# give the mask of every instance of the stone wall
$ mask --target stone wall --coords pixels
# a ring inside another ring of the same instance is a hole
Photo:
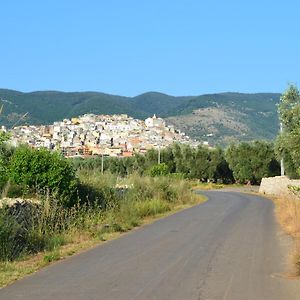
[[[300,188],[300,180],[292,180],[285,176],[275,176],[277,177],[273,177],[263,178],[260,185],[259,192],[264,194],[280,196],[279,195],[289,194],[290,192],[288,188],[288,186],[292,185],[293,186],[299,186]]]

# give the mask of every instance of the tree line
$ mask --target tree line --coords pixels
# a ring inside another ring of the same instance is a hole
[[[226,150],[219,148],[212,149],[202,146],[194,148],[184,144],[175,144],[159,151],[154,149],[149,150],[145,155],[137,154],[132,157],[123,158],[111,157],[105,157],[103,161],[101,157],[85,159],[79,158],[74,159],[73,162],[75,169],[98,169],[102,168],[102,162],[104,172],[108,171],[119,176],[125,176],[136,172],[141,175],[168,175],[179,176],[189,179],[197,179],[203,182],[211,181],[215,182],[230,183],[236,182],[244,184],[244,183],[259,184],[263,177],[280,175],[280,166],[275,156],[274,147],[273,143],[264,141],[256,141],[254,142],[245,142],[238,144],[232,144]]]

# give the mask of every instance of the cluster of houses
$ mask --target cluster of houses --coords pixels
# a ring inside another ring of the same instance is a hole
[[[44,147],[53,150],[59,150],[67,157],[97,155],[130,157],[135,153],[143,153],[152,148],[158,149],[166,147],[176,142],[197,146],[199,142],[193,140],[170,125],[166,125],[164,120],[155,116],[148,118],[144,121],[132,118],[124,114],[120,115],[102,115],[86,114],[77,118],[65,119],[60,122],[54,122],[53,125],[46,125],[36,126],[34,125],[14,127],[11,131],[11,137],[10,142],[16,146],[20,144],[28,144],[36,148]]]

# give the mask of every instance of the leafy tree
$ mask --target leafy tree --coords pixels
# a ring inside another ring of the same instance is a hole
[[[246,143],[246,142],[236,145],[231,145],[227,150],[225,156],[231,170],[233,170],[233,175],[235,180],[241,183],[245,183],[250,182],[253,184],[259,184],[262,178],[267,176],[271,176],[278,175],[280,172],[279,164],[275,158],[274,148],[272,144],[267,142],[261,141],[256,141],[254,142]]]
[[[135,156],[131,158],[133,161],[133,171],[137,172],[141,175],[143,174],[146,168],[145,166],[146,164],[146,160],[145,156],[140,154],[136,154]]]
[[[283,93],[281,97],[281,101],[278,107],[279,114],[280,120],[283,124],[284,128],[287,133],[289,133],[296,129],[296,128],[300,126],[300,94],[298,88],[294,85],[290,85],[288,89]]]
[[[172,149],[172,147],[168,147],[164,149],[162,149],[161,154],[161,161],[166,164],[168,165],[168,170],[169,168],[170,173],[172,173],[176,172],[176,165],[174,159],[174,155]]]
[[[172,152],[174,159],[176,173],[183,173],[181,174],[188,175],[190,172],[190,163],[193,157],[193,155],[189,148],[189,146],[176,143],[177,144],[174,144],[172,148]]]
[[[190,165],[191,172],[190,175],[191,178],[197,178],[203,181],[207,181],[209,177],[208,171],[210,162],[209,157],[209,150],[206,148],[202,147],[198,147],[195,151],[193,159]]]
[[[158,151],[154,149],[151,149],[147,151],[145,155],[145,168],[148,169],[152,166],[157,164],[158,162]]]
[[[213,150],[210,150],[210,164],[208,170],[208,172],[209,178],[214,180],[215,181],[220,180],[225,183],[230,183],[234,180],[232,171],[229,167],[228,162],[226,161],[224,152],[221,148],[217,148]]]
[[[209,178],[215,181],[220,180],[224,182],[233,182],[233,176],[224,156],[224,151],[220,148],[214,149],[210,149],[200,146],[197,148],[193,148],[190,146],[177,143],[171,146],[161,149],[160,156],[161,163],[167,166],[168,173],[176,173],[176,174],[186,178],[196,178],[206,182]],[[132,157],[124,158],[108,157],[104,159],[104,171],[108,170],[112,173],[120,176],[124,176],[136,172],[141,175],[148,173],[153,167],[156,171],[159,154],[157,150],[151,148],[145,155],[141,154],[136,154]],[[95,158],[88,159],[74,159],[73,164],[76,169],[99,169],[101,164],[101,159]]]
[[[283,132],[278,137],[276,141],[276,154],[279,159],[283,158],[285,163],[286,170],[288,175],[292,177],[299,177],[300,173],[300,158],[299,154],[300,148],[300,95],[299,91],[295,85],[290,85],[287,90],[283,94],[278,109],[280,120],[283,126]]]

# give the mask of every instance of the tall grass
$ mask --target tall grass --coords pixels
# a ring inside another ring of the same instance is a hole
[[[143,177],[135,175],[120,179],[110,173],[102,174],[97,171],[89,171],[79,170],[78,175],[81,185],[78,193],[82,198],[77,205],[71,208],[62,207],[57,200],[47,197],[38,199],[40,204],[26,203],[0,209],[0,261],[13,261],[25,255],[32,254],[45,250],[53,252],[45,257],[45,261],[56,260],[59,256],[58,249],[63,245],[72,241],[78,236],[83,235],[89,238],[105,239],[105,234],[113,232],[120,232],[128,230],[142,223],[144,218],[155,216],[170,211],[179,205],[190,204],[197,202],[197,196],[192,192],[189,182],[180,179],[164,177]]]
[[[63,208],[52,199],[42,199],[39,204],[29,203],[31,202],[18,203],[12,206],[7,206],[0,209],[0,260],[13,260],[23,255],[32,254],[42,250],[51,250],[64,244],[66,239],[65,240],[64,234],[70,226],[75,215],[73,214],[72,210]]]

